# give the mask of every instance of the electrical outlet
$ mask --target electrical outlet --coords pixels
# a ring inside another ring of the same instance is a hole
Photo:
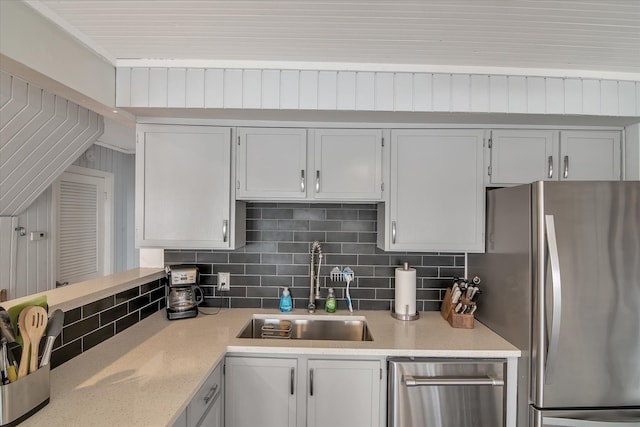
[[[217,289],[220,291],[229,291],[230,289],[230,273],[228,272],[218,272]]]

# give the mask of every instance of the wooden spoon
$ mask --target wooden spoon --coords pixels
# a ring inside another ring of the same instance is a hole
[[[40,341],[45,332],[48,321],[47,313],[45,309],[39,306],[31,306],[22,310],[19,315],[18,322],[23,340],[23,351],[18,373],[18,379],[22,378],[28,374],[37,370],[38,364],[38,354]]]

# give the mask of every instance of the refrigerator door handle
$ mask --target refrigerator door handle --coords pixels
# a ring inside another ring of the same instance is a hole
[[[545,383],[549,383],[548,379],[553,378],[553,361],[555,361],[559,340],[561,320],[561,278],[559,260],[559,256],[555,228],[554,215],[545,215],[546,231],[549,254],[549,258],[551,266],[552,290],[553,301],[552,306],[552,311],[551,330],[549,342],[547,349],[547,354],[545,366]]]

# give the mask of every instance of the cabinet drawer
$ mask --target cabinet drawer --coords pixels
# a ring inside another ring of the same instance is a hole
[[[222,390],[222,363],[220,363],[206,381],[194,397],[188,407],[187,414],[188,427],[193,427],[197,426],[200,419],[205,413],[208,408],[220,397]]]

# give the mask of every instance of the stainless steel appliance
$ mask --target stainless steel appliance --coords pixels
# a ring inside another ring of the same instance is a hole
[[[445,359],[393,358],[389,361],[388,427],[499,427],[505,424],[505,410],[504,375],[507,366],[504,360],[480,359]]]
[[[587,426],[591,427],[640,426],[640,182],[538,182],[528,185],[491,190],[487,196],[486,254],[468,254],[468,269],[470,277],[477,275],[482,279],[482,301],[476,313],[478,319],[522,350],[518,371],[518,426]]]
[[[197,267],[183,267],[167,267],[167,287],[166,310],[168,320],[196,317],[198,313],[198,305],[202,302],[204,297],[202,290],[199,286],[199,271]]]

